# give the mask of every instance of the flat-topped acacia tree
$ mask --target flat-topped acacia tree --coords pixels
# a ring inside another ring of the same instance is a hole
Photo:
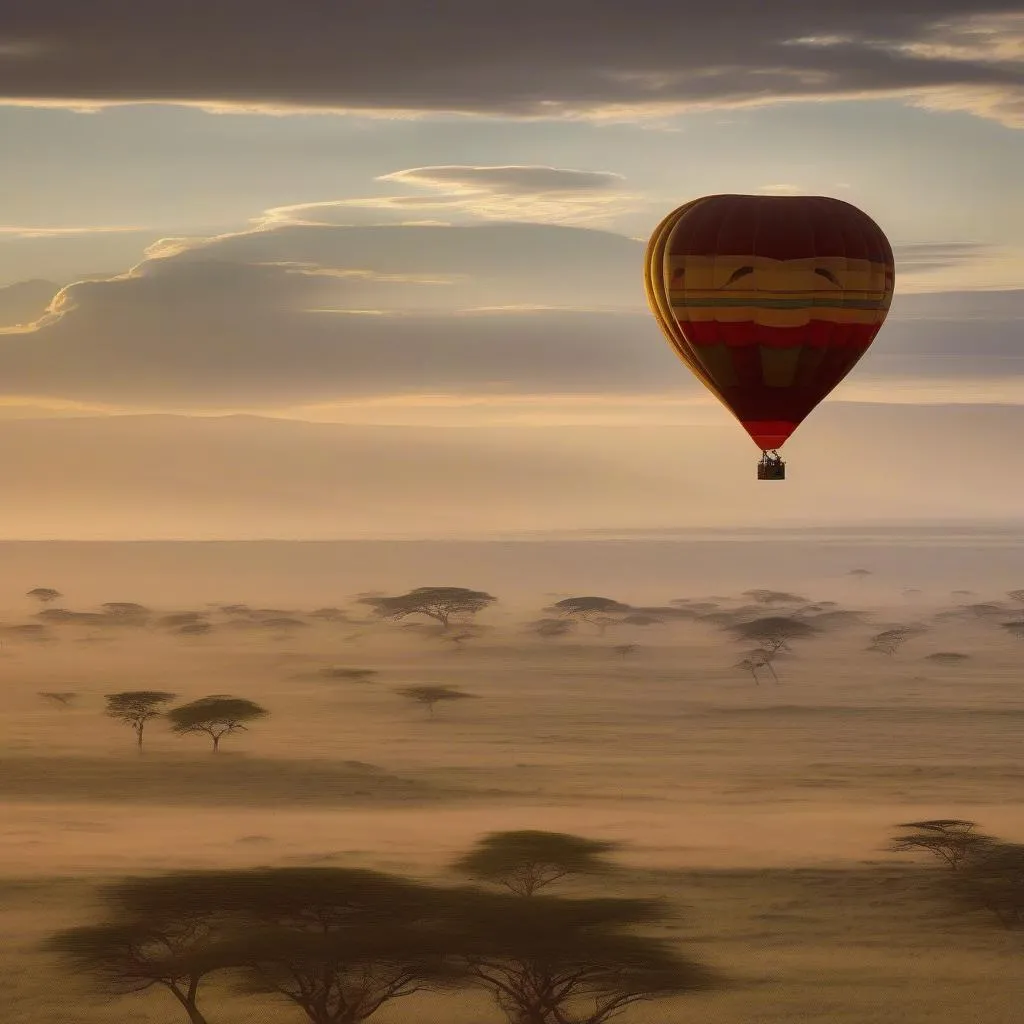
[[[163,691],[127,691],[107,695],[105,713],[110,717],[130,726],[136,734],[139,751],[143,748],[143,737],[146,725],[150,720],[164,715],[163,706],[176,698],[176,694]]]
[[[122,601],[104,602],[101,606],[103,614],[114,624],[138,627],[146,626],[150,622],[153,613],[145,606],[136,602]]]
[[[412,615],[424,615],[437,621],[447,631],[453,617],[465,619],[496,603],[497,599],[486,592],[456,587],[420,587],[398,596],[369,595],[358,599],[358,603],[368,605],[379,618],[400,620]]]
[[[959,819],[932,819],[932,820],[904,823],[896,826],[904,832],[894,838],[888,849],[894,852],[923,851],[930,853],[946,864],[951,870],[956,871],[969,859],[982,853],[993,845],[995,841],[991,836],[977,832],[975,822]]]
[[[261,719],[270,714],[266,709],[247,699],[224,695],[211,695],[172,709],[166,713],[173,732],[179,735],[203,733],[211,737],[213,753],[218,752],[221,738],[225,735],[246,730],[246,723]]]
[[[897,627],[880,632],[871,638],[871,642],[867,650],[876,653],[881,653],[893,658],[907,641],[926,632],[922,627],[911,627]]]
[[[107,994],[115,996],[162,987],[182,1006],[190,1024],[209,1024],[198,1004],[206,977],[215,972],[232,976],[250,990],[293,1002],[313,1024],[357,1024],[369,1018],[384,1004],[425,987],[446,969],[443,952],[437,949],[436,930],[416,927],[425,918],[452,917],[441,892],[410,880],[365,869],[272,868],[268,869],[189,872],[129,879],[103,887],[99,893],[109,918],[99,924],[67,930],[51,937],[43,946],[71,968],[89,975]]]
[[[661,922],[665,908],[651,901],[620,898],[565,899],[542,894],[528,898],[479,890],[465,893],[450,949],[470,984],[490,993],[509,1024],[606,1024],[632,1004],[714,988],[722,983],[708,968],[679,954],[670,942],[632,932],[636,926]]]
[[[501,886],[516,895],[527,897],[567,876],[604,874],[614,870],[614,865],[603,859],[603,855],[619,848],[617,843],[568,834],[534,830],[492,832],[485,836],[468,852],[452,865],[453,870],[476,880],[489,882]]]
[[[211,957],[250,990],[289,1001],[306,1014],[311,1024],[357,1024],[372,1017],[381,1006],[427,987],[446,972],[443,944],[438,945],[438,923],[450,921],[458,905],[450,906],[446,891],[400,876],[362,868],[277,867],[190,873],[136,881],[126,893],[134,917],[145,920],[167,914],[196,916],[219,932]]]
[[[76,691],[39,691],[38,696],[43,699],[64,708],[68,707],[76,700],[78,695]]]
[[[633,610],[631,606],[609,598],[598,596],[574,596],[559,601],[544,609],[546,613],[558,615],[595,626],[602,636],[609,626],[616,623],[614,616],[627,614]]]
[[[818,627],[795,616],[763,616],[744,622],[733,624],[727,627],[736,637],[744,641],[755,642],[764,650],[773,655],[783,650],[790,650],[789,643],[793,640],[814,637],[820,632]]]
[[[197,1002],[201,982],[214,966],[206,961],[202,930],[187,921],[160,921],[133,919],[73,928],[54,935],[44,943],[43,950],[57,955],[70,970],[91,975],[105,996],[114,997],[163,988],[182,1006],[190,1024],[209,1024]]]
[[[525,628],[531,633],[543,639],[549,639],[567,636],[573,632],[578,624],[573,620],[564,618],[544,617],[528,623]]]

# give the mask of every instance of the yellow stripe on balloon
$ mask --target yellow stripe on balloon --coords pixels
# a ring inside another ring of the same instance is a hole
[[[790,293],[839,294],[853,292],[883,300],[888,294],[885,265],[866,260],[837,257],[824,257],[781,260],[755,256],[730,255],[717,257],[699,256],[670,256],[666,270],[668,290],[699,293],[712,292],[725,294],[759,292],[786,294]]]

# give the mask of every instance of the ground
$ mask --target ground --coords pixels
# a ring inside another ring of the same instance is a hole
[[[964,817],[1009,839],[1023,840],[1020,666],[1024,647],[992,620],[933,621],[936,610],[955,606],[950,580],[915,599],[866,591],[860,602],[851,582],[819,582],[808,596],[864,610],[867,620],[797,642],[759,687],[735,665],[745,650],[721,630],[702,623],[580,631],[575,639],[543,641],[520,628],[551,596],[482,615],[495,628],[461,650],[401,627],[319,623],[285,632],[216,628],[209,636],[177,637],[162,631],[61,627],[51,643],[5,638],[0,657],[4,686],[0,701],[0,989],[7,1003],[2,1024],[176,1024],[181,1012],[163,993],[106,1001],[37,952],[37,943],[54,929],[95,920],[91,888],[105,877],[198,866],[285,864],[363,865],[444,881],[446,863],[489,830],[547,828],[620,841],[622,873],[599,890],[664,895],[675,908],[671,934],[685,950],[731,978],[731,988],[630,1010],[623,1022],[731,1024],[925,1024],[1016,1024],[1024,992],[1024,937],[1001,931],[985,918],[949,917],[934,885],[936,869],[885,849],[896,823],[928,817]],[[103,694],[123,689],[169,689],[185,700],[216,692],[251,697],[272,712],[246,732],[226,737],[216,756],[203,736],[176,736],[154,721],[140,757],[128,728],[102,716]],[[381,1024],[486,1024],[499,1019],[487,999],[432,996],[394,1004],[373,1020]],[[203,1001],[212,1024],[302,1024],[293,1010],[211,987]],[[455,686],[479,698],[438,707],[433,718],[394,691],[417,683]],[[864,650],[872,632],[910,620],[932,624],[891,658]],[[378,670],[370,682],[323,678],[316,671],[329,665]],[[75,707],[51,706],[36,695],[43,690],[78,690]],[[953,650],[971,656],[954,666],[928,661],[927,654]],[[4,624],[32,621],[27,602],[2,616]],[[736,598],[737,588],[712,580],[704,592]],[[798,582],[777,576],[748,583],[788,588]],[[628,660],[610,650],[625,641],[641,645]],[[989,593],[967,600],[1006,599],[995,584]]]

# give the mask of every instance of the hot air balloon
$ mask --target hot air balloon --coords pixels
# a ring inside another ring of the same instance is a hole
[[[895,284],[892,248],[878,225],[859,209],[834,197],[715,195],[695,199],[671,212],[654,230],[646,250],[645,283],[649,307],[675,351],[700,381],[730,410],[761,450],[758,479],[785,479],[785,465],[778,451],[808,414],[843,380],[872,343],[888,312]]]

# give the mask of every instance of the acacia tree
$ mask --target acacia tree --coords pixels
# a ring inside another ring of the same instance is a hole
[[[454,688],[434,685],[421,685],[401,689],[397,691],[403,697],[426,707],[429,715],[433,717],[434,705],[440,702],[449,702],[477,697],[475,695]]]
[[[161,691],[127,691],[106,696],[106,715],[130,726],[135,731],[137,738],[137,746],[141,752],[143,744],[143,735],[147,722],[164,714],[161,706],[175,699],[177,694]]]
[[[27,592],[26,596],[32,598],[44,606],[64,596],[63,594],[54,588],[44,587],[37,587]]]
[[[158,917],[123,916],[107,923],[70,929],[56,934],[44,943],[44,950],[56,954],[74,970],[89,974],[106,994],[118,996],[160,987],[170,993],[186,1012],[189,1024],[209,1024],[198,1006],[199,987],[204,977],[219,966],[218,961],[210,955],[208,923],[202,919],[186,912]]]
[[[150,619],[152,614],[150,610],[144,606],[135,602],[116,601],[104,603],[101,607],[107,616],[121,624],[139,626],[145,625]]]
[[[577,625],[575,621],[569,619],[545,617],[528,623],[526,627],[530,632],[544,639],[549,639],[566,636],[572,632]]]
[[[872,637],[870,645],[867,649],[873,652],[882,653],[890,657],[895,656],[903,645],[910,639],[923,633],[925,631],[918,627],[897,627],[879,633]]]
[[[984,911],[993,915],[1005,929],[1015,930],[1024,926],[1024,844],[1011,843],[977,832],[973,822],[956,819],[939,819],[902,825],[898,827],[917,831],[897,838],[889,848],[896,850],[926,850],[939,858],[950,869],[943,892],[955,909],[969,912]]]
[[[520,896],[532,896],[541,889],[567,876],[604,874],[614,870],[615,866],[602,859],[602,855],[619,848],[616,843],[568,834],[534,830],[493,832],[483,837],[472,849],[453,864],[452,869],[471,878],[499,885]]]
[[[654,922],[664,915],[661,907],[649,901],[621,899],[564,899],[541,895],[526,899],[516,896],[477,892],[464,895],[456,933],[447,943],[470,982],[490,993],[510,1024],[605,1024],[631,1005],[667,995],[713,988],[717,980],[704,966],[680,956],[664,941],[626,932],[626,928]]]
[[[496,598],[485,592],[455,587],[421,587],[399,596],[382,596],[372,595],[359,598],[358,603],[369,606],[378,617],[393,620],[400,620],[415,614],[424,615],[439,622],[443,628],[447,629],[453,616],[463,617],[472,616],[496,602]]]
[[[78,696],[77,692],[71,691],[40,691],[37,695],[41,698],[62,707],[67,707],[73,703]]]
[[[607,628],[615,622],[614,615],[629,613],[632,607],[612,599],[598,596],[577,596],[561,600],[543,610],[595,626],[602,636]]]
[[[303,1009],[312,1024],[359,1024],[386,1002],[417,990],[434,977],[442,980],[449,961],[437,947],[435,924],[428,932],[418,926],[420,921],[434,922],[446,909],[432,888],[394,876],[357,869],[282,869],[194,872],[128,880],[102,890],[103,900],[115,914],[109,923],[62,932],[48,941],[47,948],[94,975],[110,994],[137,992],[158,985],[168,989],[187,1012],[190,1024],[208,1024],[196,1002],[202,980],[215,970],[241,977],[247,989],[282,996]]]
[[[438,890],[400,877],[362,869],[314,868],[281,868],[183,875],[164,880],[158,891],[151,890],[149,903],[215,913],[228,924],[222,941],[214,948],[217,962],[240,977],[247,990],[274,995],[299,1007],[313,1024],[360,1024],[386,1003],[443,981],[454,973],[437,938],[439,920],[451,914]]]
[[[273,994],[299,1007],[312,1024],[357,1024],[373,1016],[385,1004],[437,985],[454,973],[443,954],[438,952],[435,936],[410,924],[385,923],[318,933],[281,928],[254,929],[237,935],[233,943],[224,950],[226,956],[245,970],[243,984],[249,991]]]
[[[759,644],[762,650],[774,655],[783,650],[791,650],[789,643],[793,640],[814,637],[820,632],[819,628],[794,616],[765,616],[732,625],[728,627],[733,634],[742,640]]]
[[[246,730],[246,723],[261,719],[270,714],[266,709],[247,699],[224,695],[211,695],[167,711],[172,731],[179,735],[202,733],[211,737],[213,753],[218,751],[221,738],[225,735]]]
[[[992,844],[992,838],[977,832],[975,822],[958,819],[935,819],[924,821],[899,824],[898,828],[908,831],[894,838],[889,848],[894,852],[902,852],[922,850],[932,854],[954,871],[958,870],[968,858],[977,855]]]

